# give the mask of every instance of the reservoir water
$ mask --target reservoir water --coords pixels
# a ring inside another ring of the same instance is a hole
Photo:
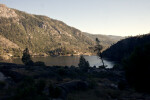
[[[52,66],[56,65],[61,66],[69,66],[73,65],[74,66],[78,66],[79,61],[80,57],[81,56],[63,56],[53,57],[50,56],[46,57],[36,57],[31,59],[35,62],[38,61],[46,62],[44,63],[48,66]],[[96,66],[97,66],[97,67],[102,65],[102,63],[100,59],[96,56],[84,56],[87,61],[89,61],[91,67]],[[106,59],[104,59],[104,62],[106,66],[107,64],[107,68],[111,68],[113,67],[115,63]],[[22,64],[22,62],[20,58],[16,58],[18,59],[14,59],[10,61],[10,62],[18,64]]]

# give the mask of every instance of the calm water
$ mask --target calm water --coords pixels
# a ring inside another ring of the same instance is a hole
[[[50,56],[46,57],[36,57],[31,59],[34,61],[39,61],[46,62],[44,63],[48,66],[58,65],[63,66],[72,66],[70,65],[78,66],[80,56],[65,56],[53,57]],[[84,56],[87,61],[89,61],[91,67],[92,66],[97,66],[97,67],[101,65],[102,65],[100,58],[99,60],[97,56]],[[104,61],[105,65],[107,65],[108,68],[112,68],[114,66],[114,62],[110,61],[105,59]],[[19,64],[23,64],[22,63],[21,59],[14,59],[11,61],[10,62]]]

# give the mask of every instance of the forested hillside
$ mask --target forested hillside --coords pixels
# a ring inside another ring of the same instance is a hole
[[[109,58],[113,60],[121,61],[123,58],[127,58],[129,55],[130,57],[130,55],[136,47],[142,47],[142,46],[147,44],[150,43],[150,32],[149,34],[136,36],[134,37],[129,37],[120,41],[119,41],[115,44],[113,45],[109,48],[103,52],[104,57]]]

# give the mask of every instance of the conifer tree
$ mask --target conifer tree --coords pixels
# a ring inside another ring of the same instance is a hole
[[[23,51],[22,62],[26,65],[33,65],[33,60],[32,62],[31,58],[28,48],[27,48]]]
[[[80,58],[79,64],[78,65],[81,71],[87,72],[90,66],[88,61],[86,61],[84,57],[83,58],[83,54]]]
[[[103,66],[104,67],[105,67],[102,54],[102,50],[103,48],[101,44],[100,46],[100,42],[98,38],[96,38],[96,43],[95,50],[93,51],[97,52],[97,56],[101,59]]]

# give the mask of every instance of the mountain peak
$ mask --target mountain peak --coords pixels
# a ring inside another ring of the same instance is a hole
[[[0,4],[0,17],[10,18],[15,17],[17,17],[17,15],[14,10],[9,8],[5,5],[4,4]]]

